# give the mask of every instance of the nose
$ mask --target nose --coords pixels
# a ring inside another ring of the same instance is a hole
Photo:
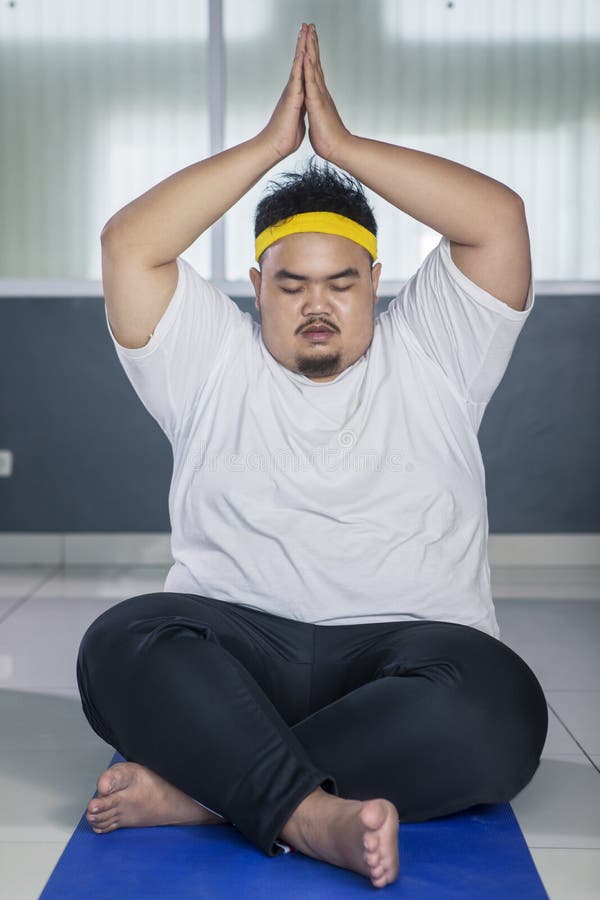
[[[332,309],[331,299],[327,296],[327,291],[325,286],[317,285],[312,285],[307,289],[302,309],[304,316],[319,315],[327,315],[331,313]]]

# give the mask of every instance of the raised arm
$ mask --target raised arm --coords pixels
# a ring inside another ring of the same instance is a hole
[[[105,225],[101,235],[103,288],[109,322],[116,340],[125,348],[141,348],[147,344],[174,295],[178,279],[176,258],[231,207],[277,162],[297,149],[305,134],[303,63],[307,30],[302,30],[298,38],[296,52],[289,79],[268,124],[257,136],[228,150],[176,172],[118,211]]]
[[[346,171],[402,211],[449,238],[453,260],[470,279],[515,309],[523,309],[531,274],[529,239],[523,203],[519,195],[502,183],[475,170],[441,157],[412,149],[354,135],[344,126],[326,86],[321,64],[316,29],[310,26],[304,70],[309,136],[314,149],[321,156]]]
[[[297,39],[296,52],[288,82],[268,123],[258,135],[242,143],[172,174],[118,211],[104,226],[101,239],[137,255],[148,266],[158,266],[176,258],[256,184],[269,169],[300,146],[305,133],[305,117],[302,59],[306,41],[306,29],[302,29]]]

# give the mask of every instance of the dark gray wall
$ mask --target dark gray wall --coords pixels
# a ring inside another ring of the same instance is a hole
[[[13,477],[0,479],[0,532],[169,532],[168,497],[172,458],[169,442],[138,399],[120,366],[107,331],[102,298],[16,298],[0,298],[0,449],[9,448],[15,453]],[[506,374],[487,408],[479,433],[486,474],[490,533],[600,533],[599,403],[600,371],[600,296],[537,297],[535,309],[523,329]],[[239,300],[240,307],[257,315],[250,300]],[[390,298],[380,300],[378,311],[385,309]]]

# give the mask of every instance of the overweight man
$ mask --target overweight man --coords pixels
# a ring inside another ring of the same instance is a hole
[[[177,172],[120,210],[102,231],[103,280],[108,325],[120,361],[135,390],[173,445],[173,473],[169,497],[173,559],[163,591],[126,599],[96,619],[81,641],[77,675],[84,711],[93,729],[126,759],[101,774],[86,817],[98,835],[126,826],[230,824],[269,857],[293,850],[356,872],[380,888],[398,879],[398,823],[424,821],[482,804],[508,802],[528,784],[538,767],[549,723],[543,691],[529,666],[500,640],[490,589],[485,473],[476,434],[487,404],[500,382],[534,299],[524,203],[510,188],[474,170],[437,156],[354,135],[343,124],[325,84],[315,26],[302,25],[287,85],[265,129],[244,143]],[[317,160],[272,184],[255,211],[255,267],[250,270],[260,325],[179,256],[304,138],[306,119]],[[376,223],[362,185],[442,235],[440,241],[384,312],[375,316],[379,275]]]

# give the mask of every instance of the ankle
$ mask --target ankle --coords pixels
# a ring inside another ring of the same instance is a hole
[[[341,799],[327,793],[319,786],[306,797],[296,808],[281,830],[280,836],[283,841],[294,846],[301,846],[307,829],[313,820],[323,814],[324,804],[330,804]]]

